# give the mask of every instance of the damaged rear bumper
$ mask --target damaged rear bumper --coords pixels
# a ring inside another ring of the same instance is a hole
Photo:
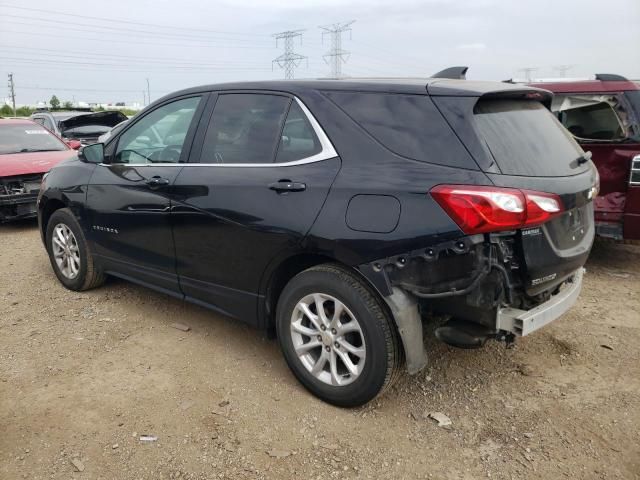
[[[561,316],[575,304],[579,296],[582,286],[583,277],[585,269],[580,267],[565,283],[558,293],[552,295],[550,299],[544,303],[529,310],[522,310],[508,307],[498,309],[496,321],[496,327],[498,330],[510,332],[520,336],[525,336],[547,325]]]
[[[576,303],[582,287],[584,255],[581,253],[554,266],[554,273],[540,278],[529,271],[528,257],[522,253],[523,241],[519,233],[506,232],[501,234],[468,236],[388,258],[378,260],[359,267],[361,271],[380,292],[394,317],[404,347],[409,373],[416,373],[426,365],[426,354],[422,340],[422,316],[444,315],[451,319],[436,329],[436,337],[448,344],[462,348],[478,348],[491,338],[512,342],[515,337],[527,335],[559,318]]]
[[[0,223],[8,221],[26,218],[33,218],[37,216],[37,208],[36,204],[37,200],[37,194],[30,194],[10,195],[4,195],[0,196]]]

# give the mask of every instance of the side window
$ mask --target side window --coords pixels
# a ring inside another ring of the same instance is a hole
[[[295,100],[291,106],[285,122],[278,148],[276,159],[276,163],[283,163],[295,161],[310,157],[321,152],[322,148],[320,143],[308,119],[299,105]]]
[[[222,163],[229,164],[246,163],[250,164],[267,163],[273,163],[276,149],[281,133],[283,121],[291,101],[288,97],[265,94],[221,94],[217,100],[213,114],[205,136],[200,163]]]
[[[323,93],[338,106],[377,141],[395,154],[421,161],[450,166],[477,169],[477,164],[473,161],[428,95],[394,94],[388,93],[327,91]]]
[[[33,117],[32,120],[37,123],[43,126],[46,126],[45,121],[46,120],[42,117]]]
[[[119,138],[117,148],[112,163],[175,163],[179,161],[185,139],[201,97],[191,97],[167,104],[146,115],[134,124]]]
[[[605,94],[578,94],[574,95],[561,95],[554,98],[552,109],[560,121],[578,140],[589,141],[619,141],[627,138],[627,131],[629,127],[626,112],[617,95]]]

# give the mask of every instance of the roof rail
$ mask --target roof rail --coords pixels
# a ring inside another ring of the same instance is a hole
[[[455,67],[450,67],[440,71],[435,74],[430,77],[432,78],[453,79],[457,79],[466,80],[466,73],[469,67],[465,66],[453,66]]]
[[[595,78],[596,80],[605,81],[628,81],[628,79],[620,75],[616,74],[608,74],[605,73],[601,74],[595,74]]]

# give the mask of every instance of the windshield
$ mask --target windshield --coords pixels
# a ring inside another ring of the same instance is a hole
[[[67,149],[65,144],[47,130],[36,124],[19,124],[15,125],[0,125],[0,154],[7,154],[43,151],[62,151]]]
[[[541,103],[534,101],[499,99],[479,100],[474,110],[474,116],[478,130],[503,174],[526,176],[566,176],[579,174],[588,167],[587,163],[577,161],[584,153],[571,135]]]

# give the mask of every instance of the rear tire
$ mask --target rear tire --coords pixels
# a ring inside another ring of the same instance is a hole
[[[96,266],[91,251],[80,226],[72,212],[67,207],[55,211],[49,219],[46,229],[46,246],[53,270],[60,282],[67,288],[74,291],[82,291],[94,288],[104,283],[105,276]]]
[[[366,403],[391,386],[399,375],[403,360],[403,354],[393,320],[376,294],[358,278],[347,270],[338,266],[327,264],[308,269],[295,276],[285,287],[279,299],[277,310],[276,327],[280,346],[288,365],[298,380],[312,393],[328,403],[343,407],[354,407]]]

